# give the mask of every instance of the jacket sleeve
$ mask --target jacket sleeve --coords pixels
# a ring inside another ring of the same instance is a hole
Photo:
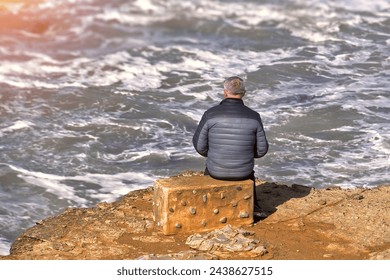
[[[260,116],[259,118],[258,125],[256,133],[256,141],[254,157],[257,158],[263,157],[268,151],[268,147],[269,147],[268,143],[264,129]]]
[[[200,122],[194,134],[193,139],[193,145],[196,151],[201,155],[205,157],[207,157],[208,151],[208,132],[207,115],[207,111],[202,117]]]

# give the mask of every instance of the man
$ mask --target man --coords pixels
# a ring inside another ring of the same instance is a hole
[[[260,114],[245,106],[242,99],[246,92],[244,82],[241,78],[234,76],[224,80],[224,98],[220,104],[207,110],[202,117],[193,137],[193,143],[194,147],[199,154],[207,158],[206,163],[205,175],[209,175],[214,178],[224,180],[243,180],[250,179],[255,182],[254,168],[254,159],[262,157],[268,152],[268,145]],[[254,183],[254,218],[264,218],[267,216],[258,204],[256,197],[255,183]]]

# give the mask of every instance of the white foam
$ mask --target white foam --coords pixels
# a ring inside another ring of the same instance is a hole
[[[12,169],[18,173],[18,177],[24,180],[28,183],[44,188],[46,191],[55,195],[60,199],[65,199],[76,203],[81,206],[84,206],[88,204],[87,198],[80,197],[76,194],[76,190],[72,187],[62,183],[67,180],[80,181],[96,184],[100,186],[99,191],[92,192],[91,197],[97,199],[109,201],[113,201],[120,196],[125,194],[132,190],[146,187],[155,180],[155,177],[141,173],[134,172],[130,172],[114,174],[96,174],[88,173],[75,176],[63,176],[31,171],[11,165],[7,165]],[[133,182],[130,184],[127,182]]]
[[[268,21],[280,22],[281,26],[290,30],[298,36],[314,42],[318,42],[331,39],[337,40],[337,36],[330,34],[338,31],[338,25],[333,23],[333,18],[336,14],[329,11],[328,5],[318,5],[314,8],[309,5],[304,5],[306,9],[298,8],[290,11],[278,5],[274,5],[261,3],[247,3],[243,2],[238,5],[234,2],[206,1],[207,0],[193,2],[172,0],[174,1],[149,1],[138,0],[130,4],[123,4],[120,9],[106,9],[101,13],[94,16],[97,19],[108,21],[115,20],[123,24],[128,24],[134,26],[145,26],[177,19],[186,15],[190,15],[198,21],[207,20],[223,19],[226,24],[240,29],[247,30],[257,26],[263,22]],[[301,18],[312,18],[310,24],[314,27],[309,30],[308,28],[302,29]]]
[[[92,173],[70,177],[67,179],[83,181],[96,184],[102,187],[96,192],[90,196],[101,201],[112,202],[120,196],[127,194],[128,192],[132,190],[145,188],[152,184],[156,178],[152,176],[143,173],[131,172],[124,172],[126,173],[108,174],[92,174]],[[130,185],[129,182],[133,182]]]
[[[0,82],[6,83],[16,87],[23,88],[33,87],[54,89],[72,86],[78,87],[97,86],[105,86],[120,82],[125,90],[143,90],[159,88],[166,72],[180,72],[184,69],[191,72],[200,74],[206,79],[213,80],[239,73],[254,71],[261,65],[266,65],[288,56],[291,51],[280,49],[260,53],[252,51],[243,51],[239,53],[230,49],[214,51],[202,50],[196,47],[172,45],[167,49],[183,51],[182,62],[178,63],[172,63],[161,61],[157,64],[152,64],[148,59],[141,57],[131,57],[127,51],[120,51],[93,58],[78,58],[68,61],[57,61],[50,57],[44,55],[28,53],[33,58],[26,62],[6,62],[0,69]],[[193,95],[203,101],[208,95],[196,93],[182,85],[180,89],[183,94]],[[149,47],[150,56],[157,51],[162,50],[155,47]],[[60,75],[59,79],[53,80],[49,78],[51,74]],[[143,55],[148,56],[148,52],[142,51]],[[212,74],[209,69],[215,69]],[[231,57],[236,57],[232,61]],[[18,77],[23,75],[23,79]]]
[[[198,123],[200,120],[204,112],[204,110],[200,109],[192,109],[191,111],[187,111],[183,112],[182,113],[189,117]]]
[[[112,21],[116,21],[123,24],[134,26],[146,26],[152,24],[156,22],[160,22],[168,20],[174,16],[174,15],[171,11],[167,10],[162,6],[154,3],[148,0],[138,0],[131,3],[123,3],[118,10],[110,7],[105,7],[102,12],[96,14],[89,17],[93,20]]]
[[[366,143],[370,146],[369,148],[373,149],[376,153],[374,160],[378,160],[383,162],[384,166],[390,167],[389,162],[390,164],[390,129],[384,130],[383,125],[379,124],[373,124],[369,127],[361,129],[361,131],[365,132],[366,138],[364,139]]]
[[[155,5],[149,0],[136,0],[133,4],[141,9],[145,11],[157,11],[159,8]]]
[[[21,88],[46,88],[51,89],[62,88],[72,86],[80,87],[93,86],[106,86],[118,82],[122,82],[127,90],[144,90],[150,88],[158,88],[161,84],[162,75],[160,71],[165,70],[164,65],[156,66],[151,65],[146,59],[139,57],[131,57],[127,52],[121,51],[119,52],[105,55],[96,59],[80,58],[74,59],[70,63],[54,61],[48,62],[46,58],[35,58],[25,62],[12,62],[4,63],[0,69],[0,82]],[[52,80],[49,78],[51,74],[62,75],[61,80]],[[35,77],[47,77],[39,80]],[[111,67],[112,70],[103,70]],[[18,78],[22,76],[25,78]]]
[[[338,1],[332,2],[333,6],[345,9],[347,6],[349,11],[362,11],[366,12],[368,11],[376,13],[381,11],[385,11],[390,9],[390,2],[387,0],[365,1],[367,0],[344,0],[342,1]]]
[[[24,129],[26,128],[30,128],[34,126],[34,124],[28,121],[22,120],[18,120],[12,125],[8,127],[1,129],[0,132],[12,132],[18,130]]]
[[[44,188],[50,193],[55,195],[61,199],[67,199],[76,202],[81,205],[85,205],[88,201],[84,198],[82,198],[75,195],[75,190],[71,187],[70,187],[60,182],[68,179],[64,176],[62,176],[30,171],[12,165],[8,165],[10,168],[19,173],[17,176],[24,180],[28,183]]]
[[[127,162],[141,161],[146,158],[153,156],[159,157],[160,158],[165,160],[163,161],[166,161],[170,159],[171,152],[166,150],[165,151],[161,151],[157,150],[153,151],[149,149],[142,150],[138,149],[137,151],[131,150],[126,150],[122,152],[119,154],[104,154],[103,153],[102,158],[107,161],[111,161],[116,163]]]
[[[5,256],[9,255],[10,252],[9,251],[12,244],[11,242],[1,237],[0,238],[0,256]]]

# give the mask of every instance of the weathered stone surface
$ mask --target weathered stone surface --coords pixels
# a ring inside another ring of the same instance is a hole
[[[327,224],[331,224],[335,227],[335,231],[324,230],[320,228],[316,230],[329,235],[330,238],[339,238],[347,240],[352,238],[360,241],[356,244],[347,244],[334,246],[330,243],[331,250],[348,251],[365,251],[372,246],[376,246],[379,240],[386,240],[390,245],[390,201],[387,200],[390,194],[389,189],[379,187],[374,189],[366,189],[360,188],[341,190],[336,188],[322,189],[312,189],[310,196],[305,198],[305,203],[297,203],[296,199],[292,199],[282,205],[276,213],[267,219],[266,223],[279,223],[284,220],[295,230],[300,230],[304,228],[306,223]],[[322,201],[328,201],[323,204]],[[366,215],[362,216],[365,211]]]
[[[370,254],[370,259],[373,260],[390,260],[390,249],[387,249],[387,250],[379,252],[375,252]]]
[[[215,255],[207,252],[203,253],[198,251],[192,250],[188,251],[183,251],[178,253],[170,254],[154,254],[144,255],[136,259],[141,260],[219,260],[218,256]]]
[[[167,235],[181,233],[185,233],[207,231],[225,226],[227,222],[232,225],[247,225],[253,223],[253,181],[249,180],[239,181],[226,181],[213,179],[209,176],[180,176],[157,180],[154,185],[153,211],[156,224],[161,228],[163,233]]]
[[[257,255],[262,256],[268,252],[264,245],[261,245],[259,240],[254,237],[254,232],[231,226],[232,225],[227,225],[221,229],[212,230],[214,231],[202,235],[198,233],[192,235],[187,238],[186,243],[188,245],[193,249],[196,249],[202,251],[209,251],[215,254],[219,251],[226,252],[243,252],[248,253],[251,255]]]

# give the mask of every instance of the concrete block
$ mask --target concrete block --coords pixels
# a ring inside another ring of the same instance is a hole
[[[253,223],[253,180],[233,181],[215,180],[209,176],[179,176],[156,180],[154,184],[153,209],[153,217],[155,222],[165,235],[170,235],[180,233],[185,233],[202,232],[224,227],[227,223],[235,226],[246,225]]]

